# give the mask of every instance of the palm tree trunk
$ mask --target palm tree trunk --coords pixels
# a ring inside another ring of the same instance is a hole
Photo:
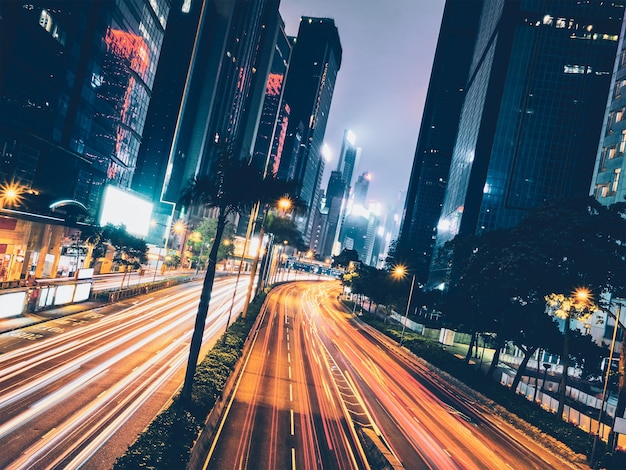
[[[557,411],[557,418],[562,419],[564,409],[566,392],[567,378],[569,366],[569,337],[570,323],[571,321],[569,311],[565,319],[563,354],[563,371],[559,387],[559,403]]]
[[[216,269],[218,251],[226,224],[226,215],[222,209],[219,212],[215,237],[207,262],[207,266],[196,317],[195,324],[190,346],[190,350],[183,388],[181,394],[181,400],[187,404],[191,404],[193,381],[202,344],[206,320],[212,292]]]

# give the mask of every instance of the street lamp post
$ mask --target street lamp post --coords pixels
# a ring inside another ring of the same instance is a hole
[[[609,355],[609,360],[607,366],[604,383],[600,410],[599,411],[597,432],[595,433],[591,452],[589,460],[590,462],[590,466],[593,468],[595,464],[595,457],[597,442],[599,438],[605,404],[607,397],[607,389],[609,381],[617,333],[621,312],[621,304],[618,303],[618,307],[612,338]]]
[[[403,326],[399,343],[399,346],[402,346],[407,320],[408,322],[408,314],[410,309],[411,303],[415,282],[416,275],[413,274],[410,288],[408,298],[406,309],[404,317]],[[394,276],[402,278],[406,275],[406,267],[402,266],[397,266],[394,270]]]

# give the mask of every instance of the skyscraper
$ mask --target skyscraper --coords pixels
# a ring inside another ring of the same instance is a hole
[[[286,35],[283,20],[277,17],[280,22],[277,29],[277,33],[274,42],[274,49],[267,82],[261,117],[256,135],[256,139],[252,156],[254,164],[266,174],[276,175],[281,157],[288,116],[288,112],[283,101],[285,83],[291,52],[291,43]]]
[[[535,1],[506,2],[499,0],[487,0],[484,4],[451,163],[442,211],[437,227],[436,249],[458,234],[472,234],[516,225],[528,211],[547,199],[588,194],[589,188],[624,9],[622,4],[597,0],[583,2]],[[445,272],[445,266],[437,264],[435,256],[428,282],[437,283]]]
[[[275,21],[278,15],[278,0],[256,0],[247,2],[216,0],[209,0],[202,3],[200,25],[194,45],[187,81],[171,149],[162,194],[162,200],[174,204],[178,202],[182,190],[191,178],[211,173],[218,155],[222,152],[229,152],[235,158],[249,158],[252,150],[254,130],[259,122],[261,105],[269,68],[264,61],[271,59],[264,51],[273,49],[262,46],[268,44],[268,34],[273,41],[275,30],[267,27],[267,21]],[[191,216],[201,218],[208,214],[198,213]]]
[[[360,149],[356,145],[356,137],[352,131],[347,128],[344,132],[341,150],[337,165],[336,171],[338,171],[342,173],[346,186],[351,187],[355,167],[357,166],[360,153]]]
[[[344,212],[349,194],[353,173],[360,154],[360,148],[356,147],[356,137],[352,131],[347,128],[344,132],[341,150],[337,165],[336,170],[331,173],[325,195],[324,207],[320,209],[326,216],[323,223],[321,240],[319,244],[319,254],[325,257],[334,254],[339,254],[335,247],[338,240],[341,223],[344,217]]]
[[[614,72],[608,96],[608,101],[594,171],[590,193],[600,202],[605,205],[626,201],[626,158],[624,157],[626,150],[626,45],[625,36],[626,18],[623,22],[615,64]]]
[[[444,11],[424,109],[405,203],[405,207],[397,249],[402,262],[409,263],[420,283],[425,284],[427,280],[436,232],[448,178],[448,174],[470,67],[481,9],[481,1],[447,0]]]
[[[154,223],[146,239],[149,243],[162,244],[168,218],[171,213],[171,205],[161,204],[161,195],[169,158],[179,117],[186,84],[190,75],[190,65],[201,15],[203,2],[199,0],[173,0],[160,59],[162,65],[158,70],[155,78],[153,96],[148,111],[135,171],[131,185],[132,189],[154,202],[153,217]]]
[[[309,208],[307,217],[299,222],[307,245],[310,240],[313,218],[317,209],[320,183],[324,168],[324,161],[322,157],[322,148],[326,126],[335,84],[342,57],[342,50],[338,32],[333,19],[302,17],[291,58],[287,79],[284,98],[290,109],[290,114],[278,175],[281,179],[295,180],[300,187],[298,195]]]
[[[131,183],[170,7],[170,0],[131,0],[87,2],[68,2],[60,0],[36,0],[28,2],[3,2],[1,6],[0,35],[2,50],[0,57],[2,106],[0,130],[0,175],[3,180],[19,180],[21,184],[34,188],[50,202],[61,199],[70,199],[85,206],[92,217],[98,214],[103,187],[108,184],[128,188]]]

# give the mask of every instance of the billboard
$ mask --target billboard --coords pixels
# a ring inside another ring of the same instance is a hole
[[[152,214],[153,205],[152,203],[118,187],[109,185],[105,188],[103,200],[100,213],[100,225],[103,226],[109,223],[117,226],[124,225],[129,233],[139,237],[146,237],[149,231]]]

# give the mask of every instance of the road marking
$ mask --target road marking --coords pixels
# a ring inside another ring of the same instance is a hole
[[[291,361],[290,357],[290,353],[288,353],[288,360],[289,364]]]
[[[292,470],[295,470],[296,468],[295,452],[295,448],[293,448],[291,449],[292,463]]]
[[[293,401],[293,393],[292,384],[289,384],[290,396],[290,401]]]
[[[291,366],[289,366],[288,371],[289,379],[292,379],[292,373]]]
[[[293,409],[291,409],[290,412],[291,430],[291,434],[293,437],[294,433],[294,416]]]
[[[287,349],[289,352],[290,348],[290,344],[291,343],[287,342]]]

